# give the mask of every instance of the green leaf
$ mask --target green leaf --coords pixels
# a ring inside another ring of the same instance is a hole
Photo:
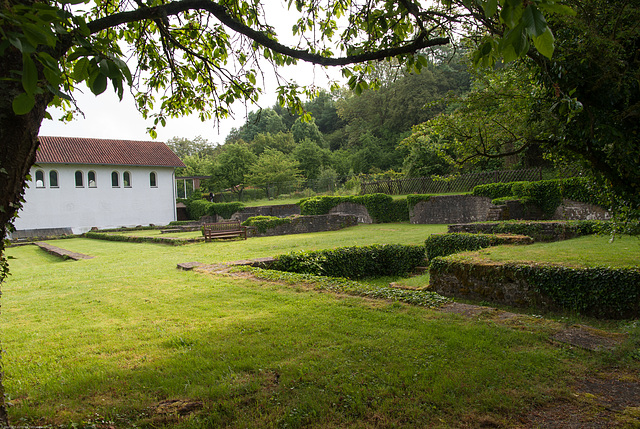
[[[486,18],[487,17],[491,17],[497,13],[497,8],[498,0],[487,0],[484,5],[484,10]]]
[[[533,38],[534,45],[540,53],[548,58],[552,57],[554,50],[554,43],[555,39],[551,31],[548,27],[545,32],[539,36]]]
[[[513,28],[518,25],[522,17],[523,11],[522,2],[519,0],[506,0],[502,8],[500,15],[501,19],[509,28]]]
[[[537,4],[539,8],[548,13],[555,13],[560,15],[575,16],[577,14],[575,10],[568,6],[563,4],[559,4],[555,2],[546,1],[542,1]]]
[[[33,108],[35,104],[35,100],[34,96],[26,93],[22,93],[15,97],[12,103],[12,107],[15,114],[19,115],[23,115],[29,113]]]
[[[89,69],[90,71],[90,61],[86,58],[81,58],[75,63],[72,74],[73,79],[77,82],[81,82],[88,78],[90,74]]]
[[[22,85],[24,89],[28,94],[33,95],[37,88],[38,77],[37,70],[35,64],[29,55],[24,54],[23,57]]]
[[[532,4],[529,4],[525,9],[522,18],[523,23],[525,28],[529,34],[533,37],[537,37],[541,35],[546,31],[548,27],[545,19],[541,12]]]
[[[87,83],[90,89],[95,95],[99,95],[105,91],[107,87],[107,78],[104,74],[97,72],[89,78]]]

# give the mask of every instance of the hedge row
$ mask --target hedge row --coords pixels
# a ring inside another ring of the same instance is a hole
[[[637,318],[640,314],[640,270],[629,268],[612,268],[604,267],[578,268],[544,265],[529,265],[512,263],[504,265],[504,269],[500,271],[507,281],[518,280],[520,284],[526,283],[535,292],[550,299],[558,307],[589,316],[614,319]],[[431,261],[431,274],[463,272],[468,273],[468,261],[457,260],[454,256],[436,258]],[[497,278],[493,280],[497,285],[502,280]]]
[[[355,279],[382,276],[400,276],[405,275],[424,262],[425,256],[424,246],[410,245],[389,245],[378,245],[345,247],[328,250],[293,252],[289,254],[277,256],[275,261],[269,268],[282,271]]]
[[[265,233],[269,229],[274,228],[279,225],[291,223],[291,218],[282,218],[271,216],[255,216],[249,218],[241,224],[247,226],[251,226],[255,227],[257,231],[261,233]]]
[[[595,185],[586,178],[576,177],[576,178],[548,180],[533,182],[522,182],[496,183],[476,186],[473,191],[473,195],[489,197],[493,200],[494,204],[510,199],[517,199],[526,204],[533,204],[539,207],[546,216],[551,216],[564,198],[580,202],[592,204],[601,204],[597,196],[603,194],[604,190]]]
[[[499,236],[492,234],[453,233],[452,233],[446,234],[434,234],[428,237],[425,241],[426,254],[428,259],[431,260],[437,257],[445,256],[460,252],[477,250],[488,247],[500,245],[508,243],[518,243],[513,237]],[[533,243],[532,239],[527,236],[528,240],[522,240],[520,243],[527,244]]]
[[[127,242],[144,243],[142,242],[156,243],[174,245],[184,245],[190,243],[202,241],[203,237],[200,237],[189,239],[166,237],[152,237],[130,236],[119,234],[113,234],[101,232],[94,232],[90,231],[85,233],[84,236],[88,238],[112,241]]]
[[[342,203],[351,203],[364,205],[375,223],[379,223],[400,222],[409,220],[409,212],[406,199],[395,200],[387,194],[369,194],[358,196],[321,196],[306,198],[298,202],[302,215],[323,215],[328,213],[333,208]]]
[[[244,204],[238,202],[226,203],[214,203],[200,199],[196,199],[192,200],[188,200],[184,203],[187,207],[187,213],[190,219],[198,220],[203,216],[213,216],[218,215],[228,220],[233,214],[241,210],[245,207]]]
[[[611,232],[612,225],[611,222],[594,220],[579,220],[575,221],[551,222],[545,221],[508,221],[492,223],[477,224],[479,231],[488,234],[505,234],[524,235],[532,238],[536,241],[552,241],[580,236]]]

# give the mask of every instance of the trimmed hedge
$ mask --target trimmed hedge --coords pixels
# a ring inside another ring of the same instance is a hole
[[[328,214],[331,209],[342,203],[351,203],[364,205],[372,218],[377,223],[401,222],[409,220],[409,211],[406,199],[395,200],[387,194],[369,194],[358,196],[321,196],[306,198],[298,202],[302,215],[321,215]]]
[[[247,226],[251,226],[255,227],[257,231],[261,233],[265,233],[269,229],[274,228],[279,225],[291,223],[291,218],[282,218],[271,216],[255,216],[249,218],[241,224]]]
[[[413,209],[417,203],[425,201],[429,201],[432,196],[433,195],[427,194],[409,194],[411,195],[407,195],[406,199],[409,210]]]
[[[177,246],[201,241],[205,238],[200,237],[187,239],[182,238],[162,237],[148,237],[130,236],[118,234],[113,234],[101,232],[90,232],[83,233],[86,238],[97,239],[111,241],[143,243],[155,243],[172,245]]]
[[[607,222],[592,220],[580,220],[576,221],[572,221],[553,223],[552,232],[548,231],[550,227],[548,222],[526,222],[512,221],[500,222],[494,225],[490,229],[490,233],[495,234],[511,234],[526,235],[531,237],[537,241],[547,241],[559,239],[556,237],[571,237],[596,234],[605,231]]]
[[[491,234],[454,233],[446,234],[434,234],[428,237],[425,241],[426,254],[428,259],[431,260],[435,258],[465,251],[471,251],[493,246],[501,245],[507,243],[514,243],[513,238]],[[532,238],[528,243],[533,243]]]
[[[529,286],[533,292],[552,301],[553,305],[588,316],[616,319],[635,318],[640,317],[640,270],[636,268],[610,268],[606,267],[576,268],[546,265],[528,265],[520,263],[503,264],[501,270],[493,270],[503,276],[505,281],[510,282],[517,279],[518,283]],[[471,261],[458,259],[454,256],[436,258],[431,261],[430,270],[432,276],[439,274],[455,275],[455,273],[464,273],[465,285],[470,282],[468,278],[471,266],[475,264]],[[502,279],[494,278],[492,283],[499,284]]]
[[[519,182],[497,183],[476,186],[473,191],[473,195],[489,197],[494,204],[499,204],[507,200],[520,200],[526,204],[530,203],[539,207],[547,217],[551,217],[564,198],[580,202],[597,205],[601,203],[598,198],[604,191],[585,178],[576,177],[567,179],[546,180],[533,182]]]
[[[243,209],[245,205],[239,202],[223,203],[214,203],[200,199],[198,200],[189,200],[185,203],[187,207],[187,213],[190,218],[194,220],[198,220],[204,216],[213,216],[218,215],[228,220],[233,214]]]
[[[410,245],[392,245],[379,245],[344,247],[328,250],[292,252],[284,255],[279,255],[269,268],[282,271],[355,279],[383,276],[398,276],[405,275],[424,262],[425,256],[424,246]]]

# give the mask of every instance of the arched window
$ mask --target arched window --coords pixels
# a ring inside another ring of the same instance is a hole
[[[123,185],[125,188],[129,188],[132,186],[131,181],[131,173],[127,171],[126,170],[123,174]]]
[[[54,170],[51,170],[49,174],[49,183],[51,188],[57,188],[59,187],[58,182],[58,172]]]
[[[88,180],[88,187],[91,188],[95,188],[97,187],[96,176],[96,172],[94,171],[89,171],[87,176]]]
[[[82,171],[79,170],[75,172],[75,186],[78,187],[84,187],[84,184],[83,175]]]
[[[156,172],[150,172],[149,178],[150,180],[150,187],[154,188],[157,187],[157,176]]]
[[[114,171],[111,173],[112,187],[116,188],[120,186],[119,183],[119,175],[117,171]]]
[[[35,174],[35,178],[36,188],[43,188],[45,187],[44,178],[44,171],[42,170],[36,170]]]

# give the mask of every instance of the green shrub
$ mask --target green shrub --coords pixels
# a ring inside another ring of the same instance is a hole
[[[428,237],[425,241],[426,254],[428,259],[431,260],[435,258],[465,251],[471,251],[512,242],[514,241],[508,237],[502,237],[491,234],[452,233],[446,234],[434,234]]]
[[[368,246],[344,247],[328,250],[297,252],[278,256],[270,268],[275,270],[343,278],[358,279],[369,277],[405,275],[424,262],[424,246],[394,245],[372,245]]]
[[[229,219],[235,213],[241,210],[245,207],[243,203],[237,202],[231,202],[229,203],[209,203],[210,205],[207,214],[210,216],[218,215],[225,219]]]
[[[395,200],[387,194],[367,194],[359,196],[320,196],[303,199],[297,203],[300,205],[302,215],[322,215],[326,214],[333,208],[342,203],[351,203],[364,205],[372,218],[377,223],[400,222],[409,220],[409,210],[405,199]]]
[[[291,223],[291,218],[282,218],[271,216],[255,216],[249,218],[241,224],[247,226],[252,226],[256,228],[258,232],[265,233],[269,229],[274,228],[279,225]]]
[[[244,208],[244,204],[238,202],[222,203],[214,203],[201,199],[197,200],[189,200],[185,203],[187,207],[187,213],[190,219],[194,220],[198,220],[203,216],[213,216],[218,215],[228,220],[234,213],[243,209]]]
[[[209,207],[212,203],[205,200],[199,199],[201,200],[189,200],[184,204],[186,204],[187,212],[188,217],[193,220],[199,220],[203,216],[207,216]]]
[[[604,193],[604,189],[594,184],[586,178],[577,177],[575,178],[548,180],[529,182],[518,182],[498,183],[476,186],[473,191],[473,195],[489,197],[494,204],[501,204],[508,200],[519,200],[526,204],[533,204],[540,208],[546,217],[551,217],[564,198],[580,202],[594,204],[602,204],[599,197]]]
[[[513,184],[524,183],[522,182],[508,182],[506,183],[493,183],[489,184],[481,185],[474,187],[472,194],[476,196],[482,196],[494,199],[514,196],[515,195],[512,191]]]
[[[407,195],[406,199],[409,210],[413,209],[417,203],[425,201],[429,201],[432,196],[433,195],[427,194],[409,194],[411,195]]]

